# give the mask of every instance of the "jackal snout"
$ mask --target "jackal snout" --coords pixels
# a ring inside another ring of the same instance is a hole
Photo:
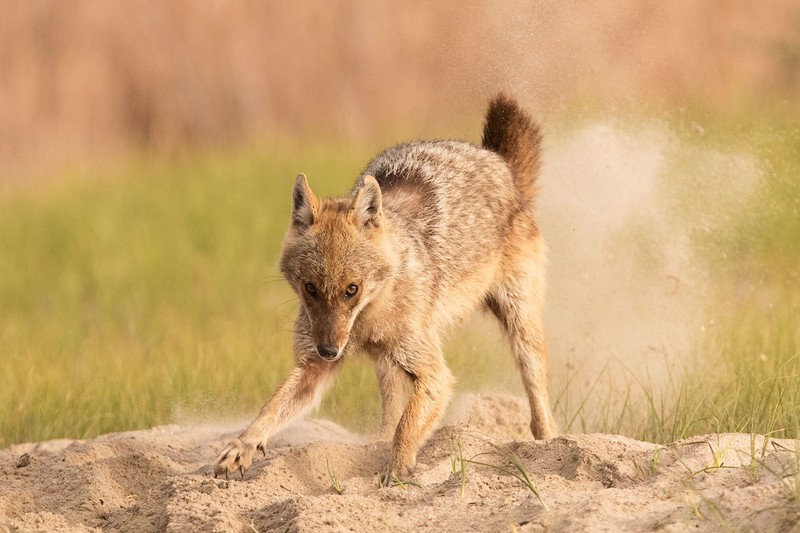
[[[337,309],[335,305],[331,310],[314,313],[311,309],[308,308],[312,339],[318,355],[324,359],[329,360],[337,359],[343,351],[349,339],[349,328],[350,314],[349,309]]]
[[[321,344],[316,347],[318,353],[322,358],[327,359],[333,359],[339,355],[340,348],[338,345],[331,343]]]

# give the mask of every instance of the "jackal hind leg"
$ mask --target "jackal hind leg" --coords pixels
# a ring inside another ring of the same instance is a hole
[[[541,286],[544,282],[527,272],[518,278],[511,280],[494,292],[487,300],[488,306],[501,323],[508,337],[513,355],[520,372],[531,410],[530,428],[534,438],[542,440],[551,438],[557,435],[558,431],[551,409],[547,385],[547,346],[542,321]]]

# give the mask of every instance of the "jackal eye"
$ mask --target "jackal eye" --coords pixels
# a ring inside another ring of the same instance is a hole
[[[354,284],[350,284],[346,289],[345,294],[345,299],[348,299],[352,297],[358,292],[359,288],[358,286]]]
[[[304,287],[306,292],[311,296],[314,297],[317,295],[317,289],[314,284],[310,283],[306,283]]]

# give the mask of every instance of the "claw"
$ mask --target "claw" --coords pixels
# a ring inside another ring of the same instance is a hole
[[[242,481],[244,478],[244,467],[242,466],[240,466],[239,469]]]
[[[226,481],[230,480],[229,479],[229,474],[227,470],[226,470],[225,474],[226,478]]]

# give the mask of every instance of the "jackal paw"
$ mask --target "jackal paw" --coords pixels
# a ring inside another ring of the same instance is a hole
[[[256,450],[260,450],[266,456],[263,444],[246,442],[241,439],[236,439],[226,446],[217,457],[214,469],[214,477],[216,478],[223,473],[228,480],[229,474],[238,470],[242,478],[244,477],[244,472],[252,463]]]
[[[382,487],[403,486],[414,471],[415,464],[397,464],[395,465],[391,464],[383,471],[380,482]]]

